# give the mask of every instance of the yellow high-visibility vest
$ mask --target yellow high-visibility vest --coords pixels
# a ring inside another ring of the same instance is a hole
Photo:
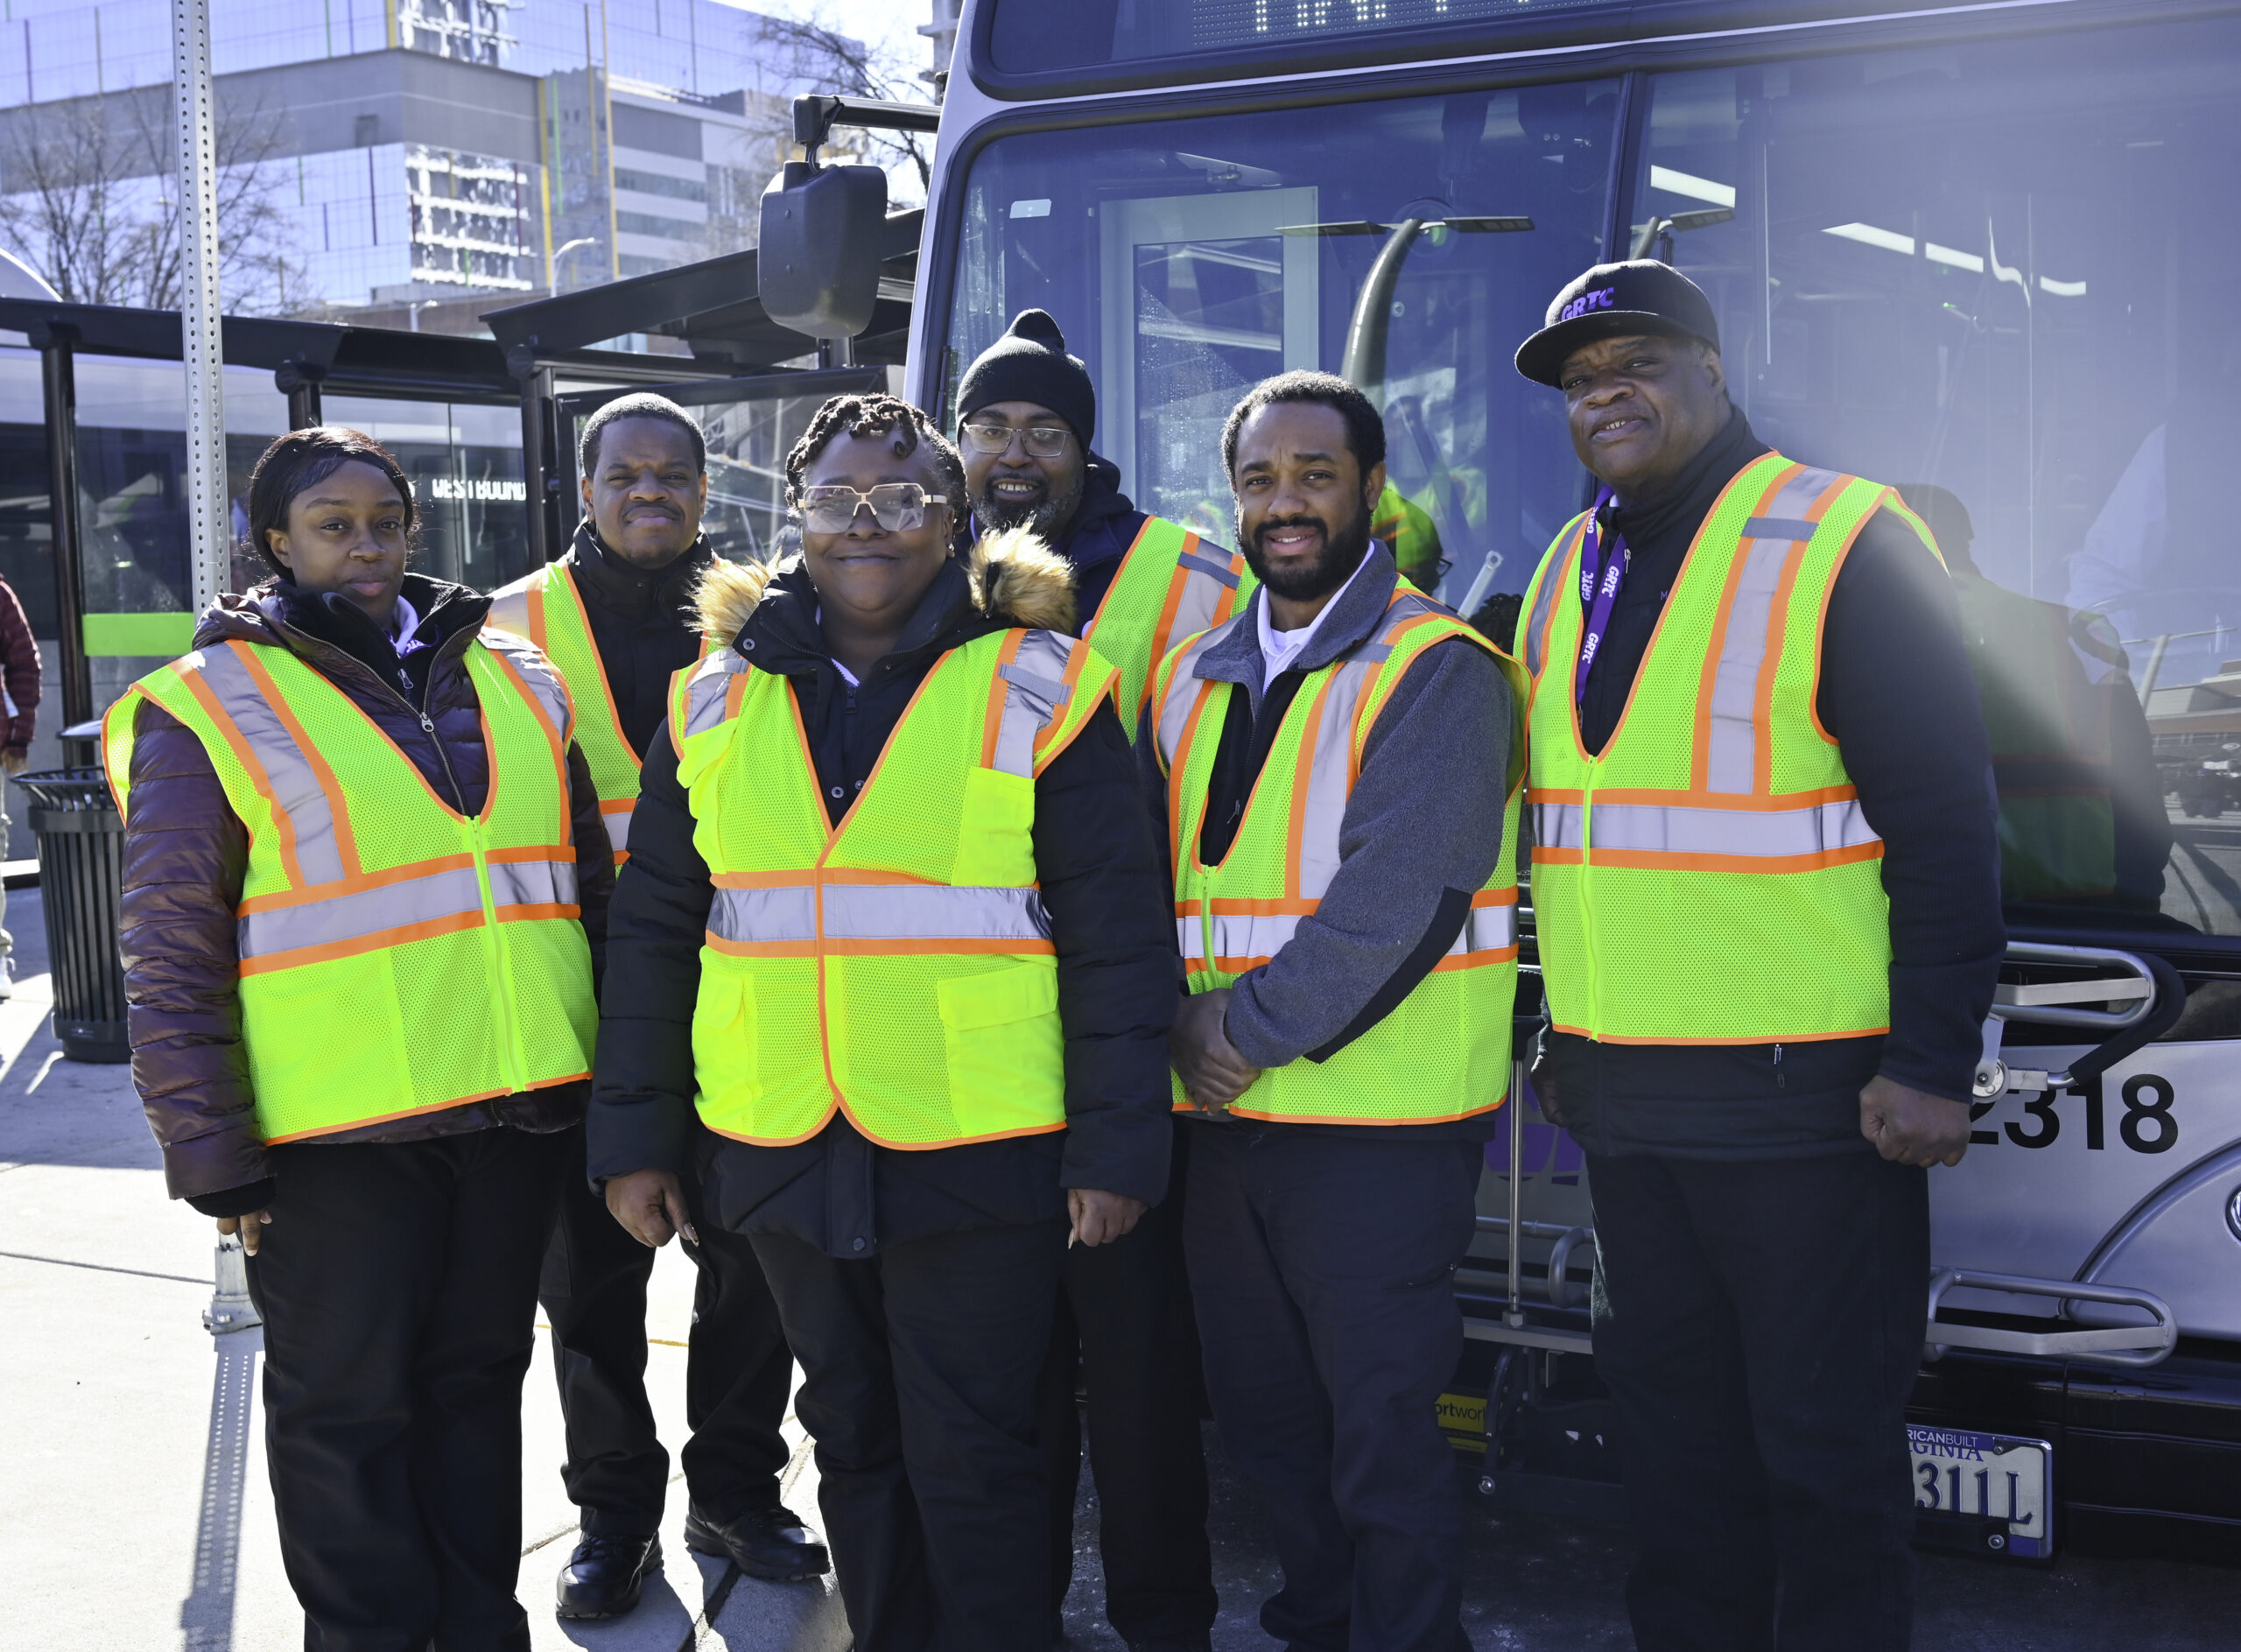
[[[586,708],[576,735],[594,785],[616,865],[627,861],[629,826],[641,784],[642,759],[625,735],[580,592],[568,566],[556,561],[494,593],[486,627],[525,637],[544,652],[567,686],[576,705]]]
[[[103,764],[129,831],[134,717],[143,697],[162,707],[199,738],[250,842],[238,918],[242,1037],[261,1136],[274,1144],[588,1078],[596,1024],[588,947],[580,921],[566,755],[573,719],[566,691],[537,652],[503,635],[470,643],[463,662],[475,685],[492,765],[486,806],[470,819],[439,800],[415,765],[334,684],[285,647],[235,640],[193,652],[139,680],[103,719]]]
[[[1242,556],[1211,545],[1175,523],[1154,517],[1146,519],[1083,635],[1120,672],[1117,705],[1128,738],[1134,742],[1156,668],[1177,641],[1217,626],[1243,608],[1256,583]]]
[[[1403,584],[1396,587],[1380,630],[1355,650],[1308,675],[1282,719],[1225,860],[1211,868],[1200,861],[1199,841],[1226,711],[1235,685],[1197,678],[1196,663],[1234,626],[1253,623],[1250,610],[1172,652],[1159,669],[1153,700],[1160,761],[1169,777],[1169,822],[1178,936],[1190,993],[1214,990],[1271,961],[1317,909],[1340,864],[1340,826],[1372,727],[1410,664],[1437,643],[1459,637],[1493,654],[1514,684],[1514,706],[1521,706],[1523,681],[1514,663],[1449,610]],[[1283,1121],[1398,1125],[1455,1120],[1500,1107],[1508,1089],[1517,959],[1515,848],[1522,754],[1514,737],[1500,854],[1447,953],[1387,1016],[1324,1062],[1303,1058],[1264,1072],[1230,1109],[1245,1116]],[[1188,1104],[1177,1080],[1176,1105]]]
[[[671,724],[699,848],[714,883],[692,1031],[699,1115],[711,1130],[759,1145],[787,1144],[815,1135],[839,1110],[869,1139],[896,1148],[927,1149],[1060,1129],[1066,1123],[1056,959],[1032,853],[1036,777],[1085,727],[1118,675],[1087,643],[1043,630],[1014,629],[983,636],[945,653],[925,678],[839,827],[831,825],[788,678],[755,669],[727,645],[673,681]]]
[[[1822,619],[1841,563],[1866,520],[1897,496],[1886,487],[1767,453],[1733,477],[1704,521],[1672,588],[1619,726],[1598,756],[1584,752],[1572,685],[1584,625],[1577,593],[1586,513],[1566,526],[1546,555],[1522,606],[1518,647],[1530,677],[1528,804],[1535,828],[1531,884],[1538,951],[1554,1026],[1611,1043],[1775,1043],[1872,1035],[1888,1030],[1889,912],[1880,878],[1881,840],[1866,820],[1837,745],[1816,716]]]

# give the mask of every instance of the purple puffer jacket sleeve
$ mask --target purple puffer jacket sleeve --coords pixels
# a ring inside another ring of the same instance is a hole
[[[238,1017],[236,911],[245,875],[249,840],[198,738],[165,710],[143,698],[136,711],[130,778],[130,811],[123,851],[120,944],[126,981],[132,1078],[163,1155],[168,1190],[174,1198],[195,1198],[260,1182],[269,1172],[255,1118]]]

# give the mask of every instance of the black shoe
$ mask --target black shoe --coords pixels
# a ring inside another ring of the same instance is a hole
[[[718,1522],[695,1507],[688,1509],[685,1538],[690,1550],[712,1557],[729,1559],[748,1575],[765,1581],[792,1582],[820,1577],[831,1568],[826,1547],[815,1539],[797,1517],[780,1504],[748,1510],[728,1521]]]
[[[1130,1652],[1212,1652],[1211,1635],[1210,1632],[1198,1635],[1163,1636],[1127,1642]]]
[[[660,1568],[661,1556],[658,1536],[587,1536],[581,1539],[557,1578],[557,1617],[572,1620],[601,1620],[626,1615],[638,1605],[645,1580]]]

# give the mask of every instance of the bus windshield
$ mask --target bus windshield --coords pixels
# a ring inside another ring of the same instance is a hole
[[[2226,207],[2241,159],[2241,29],[2230,19],[1729,67],[1654,76],[1642,164],[1630,194],[1634,243],[1671,255],[1714,299],[1730,389],[1761,437],[1791,456],[1893,484],[1930,524],[1950,565],[1996,761],[2006,891],[2015,922],[2178,924],[2210,933],[2241,934],[2241,570],[2221,481],[2240,445],[2241,224]],[[1892,637],[1893,669],[1904,670],[1907,639]]]
[[[1222,420],[1247,386],[1296,367],[1343,371],[1369,390],[1387,415],[1391,481],[1379,526],[1415,580],[1459,602],[1477,582],[1482,592],[1521,592],[1553,533],[1584,502],[1557,398],[1519,379],[1509,363],[1516,341],[1538,325],[1549,293],[1600,255],[1619,98],[1615,80],[1561,86],[1229,116],[996,139],[975,158],[964,194],[962,256],[952,298],[944,388],[946,418],[959,373],[1025,307],[1055,315],[1099,387],[1098,447],[1119,466],[1136,504],[1226,544],[1233,538],[1230,490],[1219,458]]]
[[[1386,412],[1393,475],[1379,527],[1416,581],[1499,629],[1555,531],[1587,498],[1556,394],[1521,380],[1510,358],[1563,283],[1612,252],[1665,256],[1704,285],[1716,307],[1730,389],[1761,438],[1797,460],[1888,482],[1931,525],[1950,565],[1996,760],[2006,892],[2016,924],[2241,934],[2241,574],[2220,482],[2241,448],[2241,218],[2223,208],[2241,169],[2241,20],[2127,24],[1643,74],[1628,176],[1613,176],[1619,81],[1602,79],[1000,137],[975,156],[965,183],[943,387],[1025,306],[1051,311],[1099,386],[1099,443],[1139,504],[1227,542],[1232,512],[1216,437],[1242,389],[1282,369],[1317,366],[1355,378]],[[1909,639],[1891,638],[1893,669],[1904,670]]]

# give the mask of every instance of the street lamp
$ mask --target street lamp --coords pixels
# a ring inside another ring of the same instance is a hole
[[[551,256],[552,264],[556,271],[561,259],[581,249],[599,244],[601,237],[594,236],[584,236],[569,241],[555,250]],[[557,276],[553,285],[557,287]]]

